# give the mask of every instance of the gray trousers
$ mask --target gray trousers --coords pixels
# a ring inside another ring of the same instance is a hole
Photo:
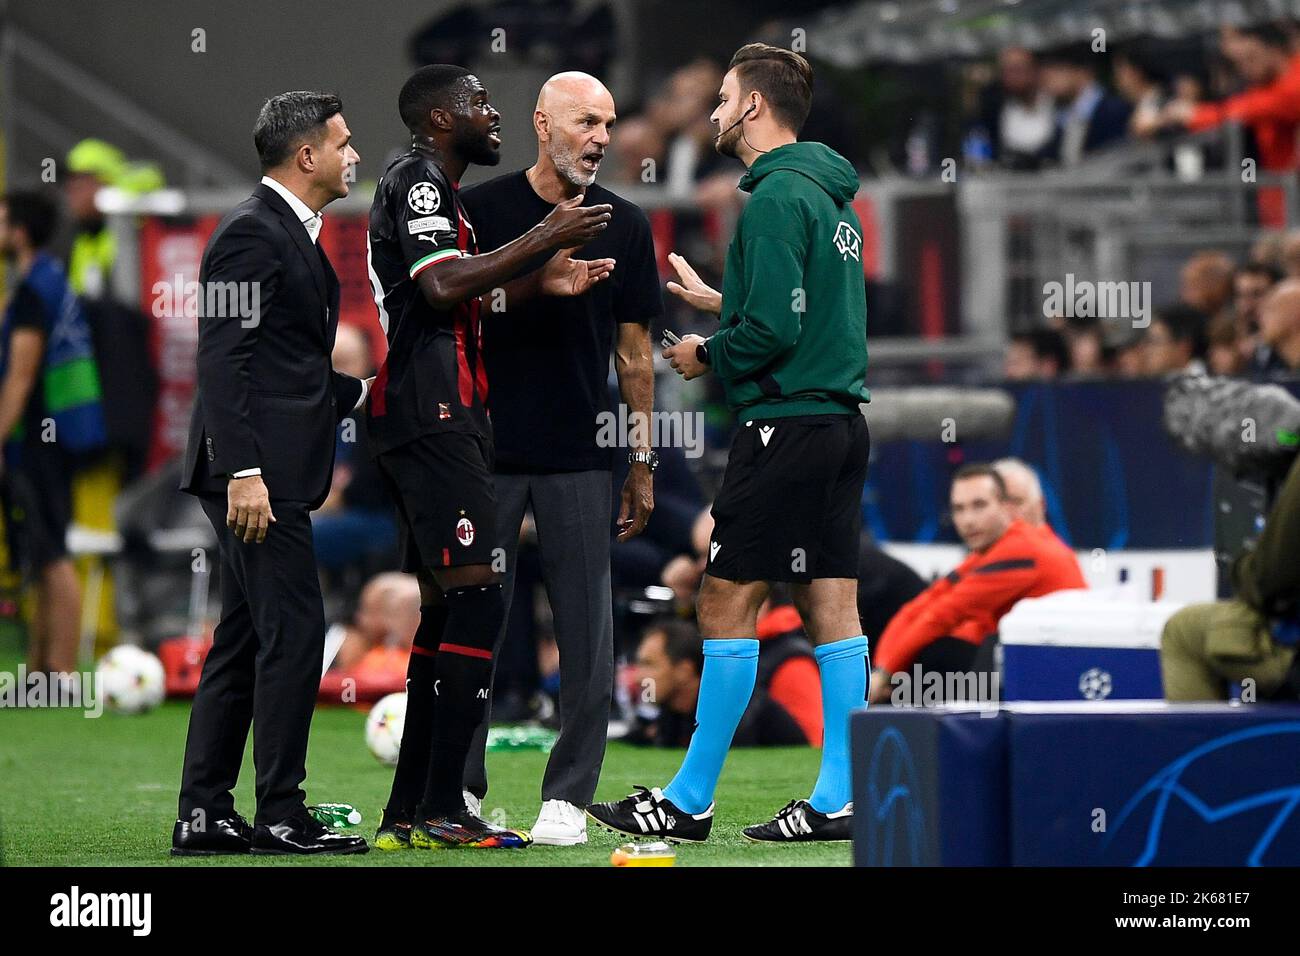
[[[613,684],[613,634],[610,553],[611,478],[609,470],[538,475],[495,474],[501,541],[508,552],[504,588],[507,607],[513,598],[519,531],[527,507],[531,504],[536,525],[544,584],[553,613],[560,668],[559,736],[549,758],[542,785],[542,800],[558,799],[585,807],[593,798],[604,757]],[[487,792],[485,753],[489,714],[472,740],[466,764],[465,786],[479,796]],[[505,635],[505,626],[497,639],[494,657],[499,654]]]

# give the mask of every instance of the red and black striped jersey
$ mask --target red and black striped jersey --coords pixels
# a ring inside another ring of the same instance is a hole
[[[414,148],[390,164],[378,184],[370,212],[367,245],[368,270],[380,322],[388,341],[389,352],[377,375],[368,403],[369,431],[376,452],[384,452],[428,433],[443,431],[472,431],[490,438],[491,428],[486,406],[488,383],[482,356],[479,297],[470,298],[442,311],[430,305],[416,281],[420,273],[453,259],[478,254],[476,235],[460,204],[457,187],[428,155]]]

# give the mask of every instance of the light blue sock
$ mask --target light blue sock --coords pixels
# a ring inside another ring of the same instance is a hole
[[[663,792],[674,805],[691,814],[702,813],[713,801],[713,794],[736,729],[752,695],[756,679],[759,644],[757,639],[708,639],[703,642],[704,661],[696,712],[696,726],[681,768]]]
[[[841,810],[851,799],[851,784],[849,750],[849,716],[851,711],[864,707],[867,689],[867,640],[865,636],[858,636],[818,646],[814,652],[820,669],[824,728],[822,759],[819,775],[809,802],[817,812],[829,813]]]

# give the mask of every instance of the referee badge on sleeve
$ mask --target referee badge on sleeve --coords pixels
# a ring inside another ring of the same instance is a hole
[[[833,239],[837,250],[842,255],[843,261],[847,261],[850,256],[857,261],[861,262],[861,252],[862,240],[860,235],[848,222],[840,220],[836,228]]]

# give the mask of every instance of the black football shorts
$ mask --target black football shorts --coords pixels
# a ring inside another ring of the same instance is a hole
[[[56,448],[29,444],[22,446],[0,484],[0,498],[4,504],[8,544],[12,551],[12,564],[37,575],[51,564],[67,558],[69,554],[66,543],[68,529],[72,519],[72,462]]]
[[[491,440],[474,432],[443,432],[427,434],[376,456],[377,465],[397,510],[403,570],[412,573],[449,567],[493,563],[497,547],[497,501],[492,480],[493,449]]]
[[[869,453],[869,432],[864,417],[857,415],[816,415],[742,421],[732,445],[721,488],[711,510],[715,525],[709,548],[707,574],[728,580],[806,583],[819,578],[857,578],[862,515],[862,499]]]

